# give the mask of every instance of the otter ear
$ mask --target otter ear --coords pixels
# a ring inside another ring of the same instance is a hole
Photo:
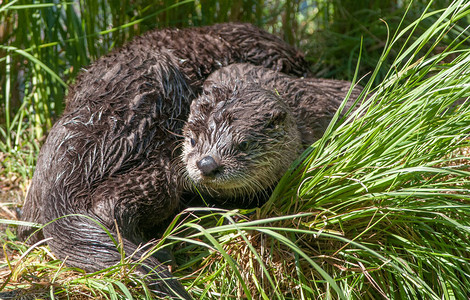
[[[211,87],[211,94],[214,99],[216,103],[223,101],[226,101],[229,96],[229,93],[227,89],[223,87],[215,85]]]
[[[278,111],[273,112],[270,117],[268,122],[266,123],[265,128],[272,129],[273,129],[282,124],[286,120],[287,116],[287,112],[285,111],[278,110]]]
[[[191,107],[191,111],[193,111],[197,112],[196,115],[208,115],[213,109],[213,100],[211,100],[211,96],[206,94],[204,94],[199,96],[199,98],[195,99],[192,104]]]

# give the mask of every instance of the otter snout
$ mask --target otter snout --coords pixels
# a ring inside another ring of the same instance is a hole
[[[201,172],[203,176],[209,177],[213,177],[219,173],[221,172],[222,166],[217,163],[215,159],[211,156],[206,156],[196,162],[196,164],[198,168]]]

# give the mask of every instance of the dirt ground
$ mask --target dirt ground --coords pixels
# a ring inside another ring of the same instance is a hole
[[[20,187],[19,179],[15,178],[7,178],[0,176],[0,219],[18,220],[20,216],[21,206],[23,203],[25,195],[25,191]]]
[[[21,179],[14,176],[10,176],[0,175],[0,243],[2,247],[0,251],[0,288],[2,283],[9,278],[10,270],[7,265],[7,261],[4,254],[7,253],[10,260],[15,257],[16,257],[14,253],[4,247],[3,243],[8,240],[7,235],[7,227],[14,235],[16,230],[13,226],[5,224],[7,220],[19,220],[22,206],[26,192],[22,186],[28,186]],[[0,299],[35,299],[27,296],[22,296],[20,289],[11,291],[0,290]],[[0,172],[0,174],[4,174],[7,172]]]

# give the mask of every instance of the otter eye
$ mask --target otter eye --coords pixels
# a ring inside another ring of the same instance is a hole
[[[273,129],[275,128],[277,124],[274,122],[271,121],[269,122],[265,125],[265,128],[269,129]]]
[[[252,140],[247,140],[240,142],[238,145],[238,150],[239,150],[244,152],[249,150],[252,149],[256,148],[258,145],[258,143]]]
[[[275,129],[275,128],[283,123],[287,117],[287,113],[282,111],[281,111],[273,114],[269,121],[265,124],[265,128],[270,129]]]
[[[196,143],[196,141],[192,138],[190,138],[190,143],[192,147],[195,147]]]
[[[247,151],[250,147],[250,142],[248,141],[244,141],[238,144],[238,149],[241,151]]]

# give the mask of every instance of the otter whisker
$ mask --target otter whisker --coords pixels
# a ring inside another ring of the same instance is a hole
[[[203,95],[193,101],[188,121],[184,129],[184,136],[194,137],[191,143],[184,143],[182,158],[186,166],[187,174],[197,185],[205,188],[210,194],[224,202],[228,201],[240,204],[247,199],[262,203],[269,197],[269,193],[295,159],[309,145],[320,137],[349,89],[350,82],[309,78],[298,78],[249,64],[234,64],[212,73],[204,84]],[[202,168],[201,163],[203,159],[209,163]]]

